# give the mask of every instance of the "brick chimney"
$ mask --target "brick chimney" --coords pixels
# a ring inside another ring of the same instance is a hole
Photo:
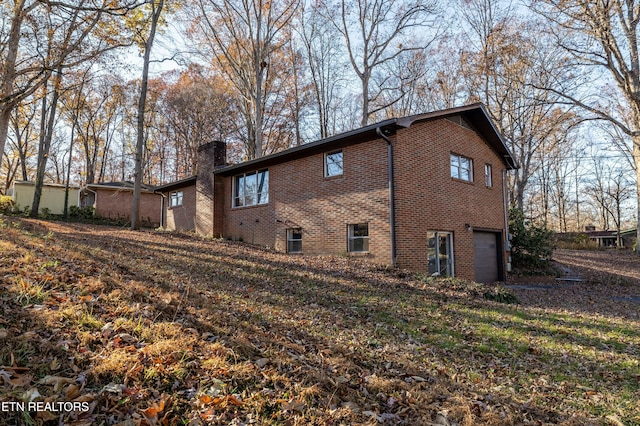
[[[195,217],[195,225],[196,233],[207,236],[214,236],[214,177],[213,172],[215,168],[226,165],[226,144],[222,141],[213,141],[199,146],[197,150],[196,210]]]

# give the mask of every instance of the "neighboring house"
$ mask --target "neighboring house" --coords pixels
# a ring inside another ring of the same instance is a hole
[[[517,165],[482,105],[476,104],[398,119],[392,119],[243,163],[221,167],[220,143],[205,144],[199,151],[197,177],[162,187],[166,199],[172,192],[183,191],[182,207],[186,209],[187,191],[195,190],[193,226],[198,233],[255,243],[291,253],[322,254],[341,254],[365,257],[373,262],[421,271],[434,275],[453,276],[484,282],[503,281],[506,267],[507,232],[504,178],[506,172]]]
[[[45,208],[52,214],[63,214],[65,198],[66,186],[62,184],[43,184],[39,207],[41,213]],[[27,181],[15,181],[12,192],[16,210],[24,210],[32,205],[35,191],[35,183]],[[68,207],[73,206],[78,206],[78,198],[79,188],[70,185],[68,197]]]
[[[130,221],[133,197],[133,182],[125,181],[127,182],[110,182],[84,185],[80,190],[80,207],[85,207],[90,206],[94,207],[96,216],[105,218]],[[161,211],[161,198],[160,194],[155,193],[152,186],[147,185],[143,185],[141,193],[140,204],[140,219],[141,223],[150,226],[156,227],[160,225]]]
[[[595,228],[589,228],[586,232],[590,240],[595,242],[598,248],[613,248],[618,247],[617,240],[617,231],[611,230],[596,231]],[[632,248],[635,243],[637,235],[636,229],[624,230],[620,232],[621,243],[620,248]]]

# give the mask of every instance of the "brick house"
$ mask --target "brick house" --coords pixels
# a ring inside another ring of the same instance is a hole
[[[124,182],[107,182],[95,184],[90,184],[83,186],[80,190],[80,207],[94,206],[95,211],[95,215],[99,217],[117,220],[130,220],[133,197],[133,182],[126,181]],[[147,185],[143,185],[141,192],[140,205],[140,220],[143,225],[155,227],[160,226],[161,220],[161,195],[154,192],[154,187]]]
[[[224,144],[212,143],[201,146],[198,158],[198,175],[185,181],[182,187],[166,185],[163,189],[165,199],[180,196],[172,193],[182,191],[182,203],[195,199],[192,229],[201,234],[245,241],[292,253],[321,254],[340,254],[365,257],[373,262],[421,271],[437,275],[453,275],[481,282],[503,281],[506,263],[507,235],[504,175],[517,166],[482,105],[474,105],[385,121],[236,165],[224,166]]]
[[[163,185],[157,186],[154,191],[163,194],[162,199],[161,222],[164,229],[171,231],[191,231],[195,229],[196,204],[196,175],[192,177]]]

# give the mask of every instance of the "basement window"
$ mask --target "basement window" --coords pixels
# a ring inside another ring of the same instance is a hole
[[[302,230],[299,228],[295,228],[293,229],[287,229],[287,253],[302,253]]]
[[[348,251],[352,253],[367,253],[369,250],[369,240],[368,223],[362,223],[360,224],[354,224],[348,225]]]

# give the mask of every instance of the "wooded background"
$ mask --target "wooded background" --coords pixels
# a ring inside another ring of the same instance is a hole
[[[482,101],[521,167],[509,176],[509,202],[535,221],[557,231],[577,231],[592,223],[602,230],[637,226],[640,165],[640,62],[638,48],[639,0],[537,0],[522,2],[503,0],[414,1],[400,0],[196,0],[188,2],[165,0],[11,0],[0,2],[0,183],[3,194],[17,180],[78,185],[109,181],[132,180],[154,185],[189,177],[195,173],[196,147],[212,140],[226,140],[231,161],[251,159],[382,120]]]

